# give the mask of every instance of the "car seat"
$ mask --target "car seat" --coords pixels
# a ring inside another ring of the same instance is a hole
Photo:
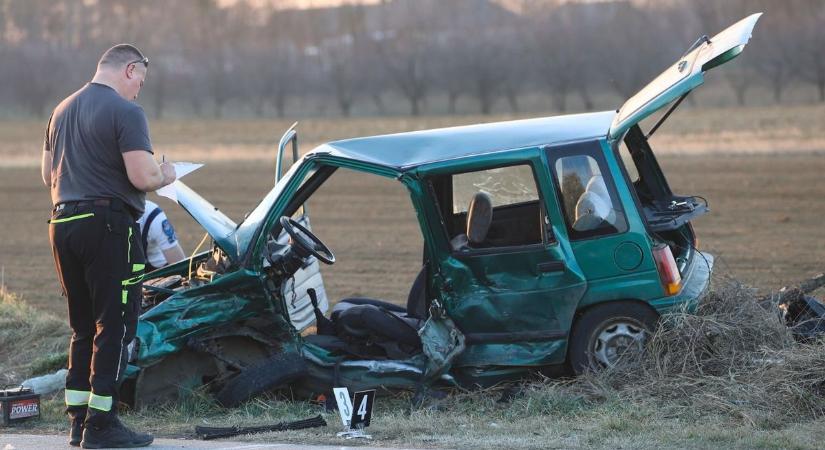
[[[482,246],[487,237],[492,221],[493,209],[491,196],[485,192],[478,192],[472,198],[469,205],[467,215],[466,233],[460,234],[451,239],[450,243],[454,251],[460,251]]]
[[[377,357],[384,356],[399,359],[408,357],[421,351],[421,344],[417,333],[426,320],[428,313],[427,297],[426,292],[427,268],[425,264],[416,277],[409,292],[406,307],[376,299],[364,298],[346,298],[339,301],[333,308],[330,319],[318,317],[318,335],[305,337],[307,341],[327,349],[364,357]],[[375,350],[366,349],[364,344],[380,348],[380,354],[375,354]],[[322,321],[328,322],[321,326]]]

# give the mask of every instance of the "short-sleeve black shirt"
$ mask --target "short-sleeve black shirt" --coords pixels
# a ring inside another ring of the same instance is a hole
[[[139,105],[123,98],[112,88],[99,83],[89,83],[61,102],[55,109],[49,121],[44,144],[44,150],[52,153],[51,199],[54,205],[63,202],[107,198],[117,198],[122,200],[138,214],[142,214],[145,206],[145,193],[133,186],[128,178],[122,154],[131,151],[152,151],[146,115]]]

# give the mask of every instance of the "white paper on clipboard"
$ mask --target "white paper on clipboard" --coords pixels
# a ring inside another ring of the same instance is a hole
[[[176,177],[176,181],[157,190],[156,193],[161,196],[171,199],[173,201],[177,202],[177,194],[178,180],[203,166],[204,164],[200,163],[184,162],[174,162],[173,166],[175,170]]]

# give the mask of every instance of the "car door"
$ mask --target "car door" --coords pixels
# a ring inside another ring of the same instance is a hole
[[[325,314],[329,308],[329,304],[322,277],[319,260],[310,256],[310,263],[296,272],[294,276],[284,282],[281,286],[281,293],[286,303],[291,323],[300,332],[315,324],[314,309],[308,294],[308,289],[314,289],[317,296],[319,309]],[[276,162],[276,183],[281,179],[283,170],[283,157],[286,147],[291,144],[293,164],[298,160],[298,150],[296,124],[295,122],[284,134],[280,140]],[[294,216],[299,223],[311,231],[311,226],[307,206],[303,205]],[[286,246],[289,241],[289,234],[282,229],[277,238],[277,243]]]
[[[450,316],[465,335],[467,347],[454,366],[503,365],[539,365],[559,362],[564,359],[565,344],[576,305],[587,287],[568,244],[556,237],[554,223],[561,223],[548,175],[537,151],[533,158],[517,164],[495,165],[471,171],[441,174],[430,179],[433,193],[436,197],[443,230],[442,256],[436,270],[434,284]],[[475,213],[470,211],[469,202],[479,192],[485,192],[492,200],[492,216],[487,237],[480,243],[460,246],[469,215],[475,221]]]

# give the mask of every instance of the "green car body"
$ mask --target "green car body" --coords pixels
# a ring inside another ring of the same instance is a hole
[[[192,361],[222,358],[213,343],[220,342],[237,357],[244,351],[225,343],[234,336],[253,341],[265,349],[249,357],[246,367],[277,354],[291,354],[305,362],[305,372],[288,383],[295,390],[309,394],[327,392],[332,386],[406,388],[435,384],[487,385],[534,369],[568,362],[577,323],[587,312],[612,303],[645,310],[657,316],[676,310],[694,310],[708,285],[713,266],[713,256],[697,251],[690,221],[708,210],[697,198],[673,195],[637,122],[683,96],[702,83],[705,71],[741,53],[759,14],[741,21],[708,42],[700,42],[667,71],[625,104],[622,110],[495,123],[345,140],[324,144],[299,159],[241,224],[236,224],[183,184],[178,187],[178,202],[207,230],[214,242],[213,250],[148,275],[148,283],[176,275],[185,282],[182,287],[164,291],[167,297],[142,313],[128,370],[127,397],[144,404],[171,391],[163,386],[163,377],[174,378],[176,388],[227,380],[244,369],[244,364],[217,371]],[[338,168],[394,180],[406,186],[423,237],[425,264],[423,270],[428,314],[419,332],[423,350],[404,358],[344,357],[312,341],[292,321],[283,289],[292,274],[276,269],[292,246],[274,241],[285,236],[280,220],[284,216],[295,217],[309,195]],[[512,170],[521,175],[506,182],[531,186],[531,201],[493,206],[491,230],[499,229],[506,244],[476,248],[456,247],[451,241],[472,212],[455,209],[458,179],[467,174],[498,174]],[[578,203],[569,201],[568,170],[585,170],[594,182],[577,188]],[[598,211],[600,201],[609,205],[609,214],[595,213],[595,229],[577,225],[581,211]],[[678,272],[669,278],[657,251],[665,248]],[[592,210],[582,207],[582,198],[591,185],[596,192]],[[528,230],[530,240],[507,230],[510,225]],[[291,129],[282,141],[280,152],[296,137]],[[520,219],[529,215],[541,222],[522,225]],[[193,281],[192,265],[198,268],[199,283]]]

